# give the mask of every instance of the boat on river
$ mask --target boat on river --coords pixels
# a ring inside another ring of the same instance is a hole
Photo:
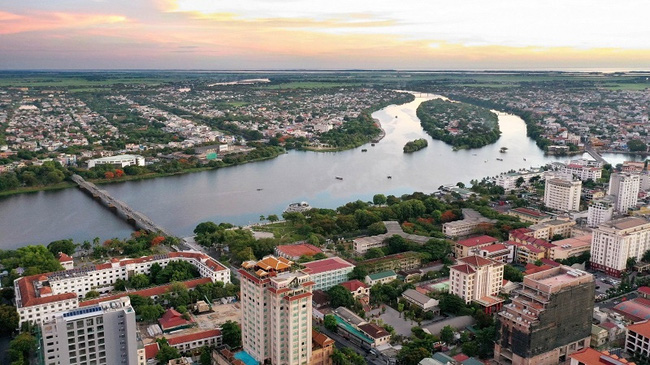
[[[362,149],[361,152],[367,152],[367,149]]]
[[[338,180],[342,180],[344,179],[340,176],[336,176],[334,177]]]

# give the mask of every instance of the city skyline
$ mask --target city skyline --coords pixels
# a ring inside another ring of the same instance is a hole
[[[650,46],[643,20],[645,4],[634,1],[612,7],[603,1],[560,3],[502,1],[489,3],[468,1],[450,3],[434,2],[422,4],[412,1],[400,3],[400,7],[388,2],[311,2],[247,0],[228,4],[202,0],[148,0],[137,3],[65,0],[46,4],[30,1],[4,5],[0,10],[0,69],[351,69],[462,69],[467,70],[500,69],[526,70],[581,69],[647,69],[650,59]]]

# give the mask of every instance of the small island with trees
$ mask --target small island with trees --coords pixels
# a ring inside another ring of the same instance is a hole
[[[487,109],[469,104],[438,99],[434,99],[422,103],[417,110],[417,114],[423,128],[432,138],[440,140],[451,145],[456,149],[479,148],[495,142],[499,139],[501,133],[498,124],[498,118],[496,114]]]
[[[404,153],[412,153],[422,149],[428,146],[428,142],[424,139],[415,139],[417,140],[407,142],[404,146],[403,149]]]

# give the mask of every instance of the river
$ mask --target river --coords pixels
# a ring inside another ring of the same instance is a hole
[[[307,201],[314,207],[333,208],[358,199],[369,201],[377,193],[399,195],[416,191],[433,193],[440,185],[479,179],[510,170],[542,165],[557,160],[553,157],[545,155],[526,134],[525,122],[515,115],[499,113],[499,124],[503,135],[496,143],[479,149],[456,151],[442,142],[433,140],[423,131],[416,116],[417,105],[438,95],[418,95],[414,101],[406,104],[389,106],[372,114],[381,122],[387,136],[373,147],[369,144],[349,151],[325,153],[292,151],[275,159],[227,168],[177,176],[104,185],[104,189],[177,235],[182,236],[190,235],[197,224],[204,221],[225,222],[241,225],[258,222],[260,215],[279,214],[292,202]],[[11,249],[28,244],[40,243],[45,244],[57,239],[72,238],[76,241],[128,236],[133,228],[76,188],[11,196],[0,199],[0,248]],[[419,138],[427,139],[429,147],[411,154],[403,154],[402,149],[406,142]],[[508,153],[499,153],[500,147],[508,147]]]

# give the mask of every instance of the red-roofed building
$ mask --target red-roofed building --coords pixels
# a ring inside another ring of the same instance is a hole
[[[299,260],[302,256],[306,256],[310,257],[323,252],[321,249],[311,244],[301,243],[302,244],[284,245],[280,245],[275,248],[275,253],[277,256],[284,257],[291,260],[295,261]]]
[[[588,347],[584,349],[569,355],[570,361],[570,365],[634,365],[636,364],[606,351],[599,351]]]
[[[509,263],[514,260],[514,256],[515,246],[511,245],[503,244],[493,244],[481,248],[478,254],[482,257],[505,263]]]
[[[458,259],[458,264],[454,266],[450,267],[450,287],[449,292],[462,298],[466,303],[475,302],[483,306],[487,313],[491,313],[499,310],[502,306],[503,300],[497,297],[503,285],[503,277],[504,263],[478,256],[470,256]]]
[[[356,280],[347,281],[339,284],[344,287],[353,294],[354,298],[357,298],[365,296],[369,296],[370,292],[370,288],[364,283],[360,281],[355,279]]]
[[[517,208],[510,209],[507,213],[509,215],[518,217],[522,222],[538,223],[549,219],[552,217],[548,214],[535,209],[521,207]]]
[[[59,252],[57,256],[59,262],[64,269],[67,270],[73,269],[74,265],[73,258],[66,254],[62,252]]]
[[[166,337],[168,344],[182,352],[197,349],[206,346],[220,346],[222,343],[222,336],[220,330],[207,330],[174,336]]]
[[[186,328],[194,325],[194,321],[190,318],[190,320],[186,320],[181,313],[172,308],[169,308],[158,321],[164,333],[165,332],[169,332],[180,329]]]
[[[616,305],[612,310],[624,316],[627,321],[636,322],[650,319],[650,300],[643,298],[635,298],[635,299],[624,301]]]
[[[145,345],[145,356],[146,360],[151,360],[155,358],[159,351],[159,347],[157,342],[154,342],[149,344]]]
[[[538,266],[534,264],[527,264],[525,268],[524,275],[528,275],[548,270],[553,268],[552,266],[543,264],[543,265]]]
[[[642,297],[646,299],[650,299],[650,287],[646,286],[643,286],[638,288],[638,292],[640,295]]]
[[[455,245],[455,257],[459,258],[464,257],[471,255],[473,250],[479,250],[484,247],[490,245],[499,241],[498,239],[487,235],[479,236],[457,241]]]
[[[464,361],[469,359],[469,356],[466,355],[462,353],[461,353],[454,356],[453,355],[453,359],[460,363],[462,363]]]
[[[647,321],[640,322],[627,326],[627,332],[625,350],[631,354],[636,354],[647,359],[650,358],[650,321],[646,320]]]
[[[348,274],[356,267],[351,263],[339,257],[335,257],[304,263],[303,266],[305,267],[304,272],[310,274],[311,280],[315,282],[315,289],[327,290],[332,287],[348,280]]]

